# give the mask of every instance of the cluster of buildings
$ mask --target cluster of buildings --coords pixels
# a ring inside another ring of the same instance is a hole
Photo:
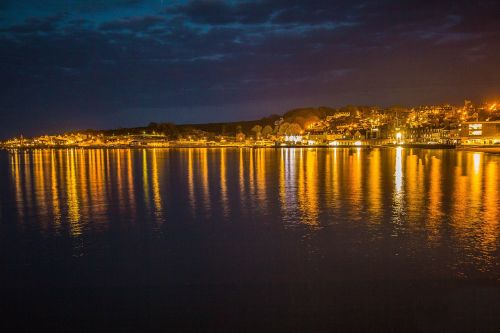
[[[10,139],[0,143],[0,147],[12,149],[23,148],[69,148],[73,147],[86,148],[153,148],[180,147],[186,147],[227,146],[233,146],[237,145],[244,146],[250,144],[245,135],[239,134],[231,136],[226,136],[220,135],[215,138],[203,137],[205,136],[188,135],[179,137],[174,140],[169,136],[161,133],[125,134],[119,135],[91,134],[73,133],[75,134],[47,135],[31,138],[18,137]],[[260,140],[256,141],[252,140],[254,144],[267,145],[265,146],[274,145],[274,141],[268,140]]]
[[[44,148],[75,147],[86,147],[90,148],[107,147],[117,147],[115,148],[141,146],[152,147],[167,147],[170,143],[168,139],[163,135],[152,134],[134,135],[117,135],[107,136],[103,134],[93,134],[71,133],[73,134],[53,135],[47,135],[31,138],[22,138],[24,137],[14,138],[3,142],[3,146],[9,148]]]
[[[280,140],[285,144],[291,144],[299,142],[310,145],[329,145],[336,146],[355,145],[389,145],[393,144],[420,145],[448,145],[452,146],[465,145],[500,145],[500,106],[495,103],[475,106],[469,101],[465,101],[463,106],[444,105],[430,106],[423,106],[409,109],[401,108],[394,108],[382,109],[374,107],[361,110],[354,108],[349,112],[341,110],[318,121],[307,125],[301,137],[294,136],[284,137]]]
[[[346,107],[329,112],[325,117],[300,124],[279,119],[273,126],[257,126],[248,133],[240,130],[230,135],[218,133],[209,133],[198,130],[174,136],[165,133],[145,130],[138,134],[124,134],[96,132],[90,133],[71,133],[60,135],[48,135],[31,138],[13,138],[0,144],[5,148],[108,147],[114,148],[133,147],[252,146],[327,146],[404,145],[448,145],[452,146],[465,145],[500,145],[500,106],[495,103],[476,106],[466,100],[462,106],[444,105],[415,107],[410,109],[393,107],[385,109],[376,107]]]

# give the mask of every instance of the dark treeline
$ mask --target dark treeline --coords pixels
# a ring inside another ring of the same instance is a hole
[[[120,135],[135,135],[152,134],[165,135],[173,139],[181,137],[193,136],[194,137],[211,137],[219,135],[233,136],[241,133],[245,135],[255,135],[255,128],[272,130],[276,134],[280,129],[280,124],[292,125],[296,129],[305,129],[307,125],[318,121],[337,112],[348,113],[353,117],[358,117],[377,110],[384,112],[407,112],[409,109],[397,106],[382,110],[381,108],[372,106],[357,106],[349,105],[340,108],[322,107],[316,107],[299,108],[290,110],[281,115],[272,115],[257,120],[219,123],[185,124],[175,124],[171,122],[151,122],[147,126],[128,128],[123,128],[104,130],[96,130],[90,129],[83,131],[75,131],[72,133],[85,133],[97,135],[102,134],[107,136]]]

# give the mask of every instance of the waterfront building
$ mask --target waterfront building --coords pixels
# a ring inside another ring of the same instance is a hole
[[[433,127],[428,126],[424,127],[408,128],[406,131],[406,137],[408,142],[413,143],[439,143],[446,144],[451,143],[450,130],[443,127]]]
[[[482,121],[478,122],[466,122],[462,123],[461,130],[461,140],[462,144],[467,145],[487,145],[500,144],[500,121]]]

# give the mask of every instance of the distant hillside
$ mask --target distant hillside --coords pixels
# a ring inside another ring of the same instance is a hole
[[[223,134],[229,135],[233,135],[240,131],[248,135],[252,133],[251,130],[254,126],[259,125],[263,127],[267,125],[273,127],[275,122],[282,117],[278,115],[271,115],[271,116],[259,119],[259,120],[246,121],[219,123],[195,124],[181,124],[176,126],[180,132],[187,131],[194,129],[200,130],[205,132]]]
[[[283,115],[284,121],[291,123],[297,123],[303,128],[308,124],[319,121],[320,119],[324,119],[327,115],[331,115],[337,110],[329,107],[319,107],[317,108],[299,108],[288,111]]]
[[[90,129],[83,131],[73,131],[75,132],[82,133],[112,135],[141,134],[155,132],[173,136],[205,133],[215,135],[221,134],[228,135],[234,135],[240,131],[248,135],[255,135],[251,130],[254,126],[259,125],[263,127],[268,126],[274,127],[275,122],[283,118],[286,122],[299,124],[303,129],[306,124],[317,121],[336,111],[336,109],[325,107],[317,108],[300,108],[287,111],[283,116],[277,115],[273,115],[256,120],[246,121],[209,123],[191,124],[155,123],[151,123],[147,126],[130,128],[123,128],[104,130],[96,130]]]
[[[254,135],[252,128],[257,125],[264,127],[269,125],[274,129],[275,122],[283,118],[284,122],[298,124],[304,129],[309,125],[337,112],[348,112],[353,116],[360,112],[367,113],[374,107],[364,106],[355,106],[349,105],[337,109],[323,106],[319,107],[308,107],[293,109],[286,112],[282,115],[273,115],[256,120],[233,122],[204,123],[196,124],[175,124],[167,122],[163,123],[151,123],[147,126],[130,128],[124,128],[105,130],[96,130],[74,131],[80,133],[86,133],[111,135],[141,134],[146,133],[151,134],[152,132],[164,134],[172,137],[185,136],[189,135],[198,136],[234,135],[240,131],[247,135]]]

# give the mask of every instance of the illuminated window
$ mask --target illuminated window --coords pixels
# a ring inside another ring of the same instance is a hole
[[[469,135],[472,136],[478,136],[482,135],[482,124],[469,124]]]

